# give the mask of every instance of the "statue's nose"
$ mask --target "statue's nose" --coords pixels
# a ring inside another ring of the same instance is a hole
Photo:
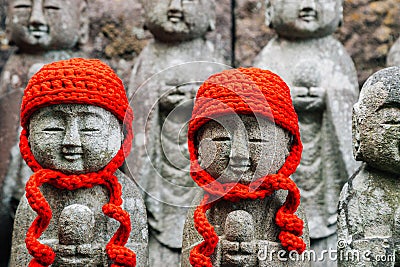
[[[79,129],[77,121],[74,120],[74,121],[68,123],[67,127],[66,128],[65,135],[63,141],[63,146],[66,147],[77,147],[81,146],[81,142],[80,138]]]
[[[169,6],[169,11],[172,12],[180,12],[182,11],[182,7],[181,0],[171,0]]]
[[[231,149],[230,154],[230,164],[234,166],[242,167],[250,165],[249,164],[249,158],[248,143],[248,139],[247,135],[245,131],[237,130],[239,131],[235,131],[234,135],[232,137]]]
[[[302,0],[301,3],[300,11],[301,10],[305,10],[303,11],[312,10],[316,10],[316,5],[315,0]]]
[[[38,1],[33,1],[33,4],[30,17],[29,23],[33,26],[39,26],[46,25],[46,20],[43,12],[43,8],[41,4],[37,2],[40,2]]]

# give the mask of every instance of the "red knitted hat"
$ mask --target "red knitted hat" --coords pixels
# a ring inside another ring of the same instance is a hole
[[[120,227],[106,246],[106,251],[110,259],[115,263],[111,266],[136,266],[136,256],[132,251],[124,247],[130,235],[131,225],[129,214],[120,207],[122,203],[122,196],[121,186],[114,173],[123,163],[130,150],[133,136],[132,127],[133,113],[130,107],[122,82],[109,66],[96,59],[73,58],[48,64],[38,71],[30,80],[24,92],[21,107],[21,124],[23,128],[20,138],[20,148],[23,158],[35,173],[30,178],[26,185],[26,196],[30,205],[38,214],[28,231],[25,239],[29,253],[34,257],[28,266],[47,266],[53,264],[55,257],[55,252],[48,246],[42,244],[37,240],[48,226],[52,215],[51,208],[39,189],[44,182],[60,189],[74,190],[80,188],[88,188],[98,185],[104,185],[110,193],[110,202],[103,206],[103,211],[106,215],[119,221]],[[28,128],[30,116],[37,110],[44,107],[58,104],[86,104],[98,106],[107,110],[114,114],[124,124],[124,141],[116,155],[103,169],[97,172],[74,175],[69,175],[53,170],[42,168],[33,155],[28,142]]]
[[[279,238],[283,246],[289,250],[295,250],[301,253],[305,248],[305,244],[301,238],[303,227],[303,221],[294,214],[300,202],[300,195],[299,190],[295,184],[289,177],[296,169],[300,162],[302,147],[299,131],[297,115],[292,104],[289,88],[281,78],[272,72],[255,68],[241,68],[223,71],[208,78],[198,90],[188,131],[188,146],[190,154],[192,179],[206,191],[204,199],[197,208],[194,215],[195,227],[205,240],[190,252],[190,261],[193,266],[212,266],[210,258],[218,242],[218,237],[206,218],[206,211],[210,208],[220,199],[235,202],[241,199],[248,199],[265,198],[277,190],[288,190],[288,195],[286,201],[277,213],[275,222],[281,229]],[[196,137],[198,131],[207,121],[228,114],[242,114],[259,115],[268,118],[284,129],[290,132],[293,138],[291,149],[286,161],[277,173],[260,178],[248,185],[233,183],[222,184],[200,167],[198,160],[198,151]]]

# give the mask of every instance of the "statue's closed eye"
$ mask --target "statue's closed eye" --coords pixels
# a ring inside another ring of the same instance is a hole
[[[389,120],[384,122],[383,124],[392,125],[400,125],[400,120],[399,120],[393,119],[395,120]]]
[[[255,143],[264,143],[269,142],[265,139],[259,138],[253,138],[249,139],[250,142]]]
[[[60,10],[60,7],[51,5],[47,5],[43,8],[50,10]]]
[[[48,132],[59,132],[64,131],[64,128],[60,127],[48,127],[44,129],[43,130],[43,131]]]
[[[25,4],[17,4],[19,5],[15,5],[14,8],[19,9],[27,8],[31,8],[31,5]]]
[[[211,141],[216,141],[223,142],[230,141],[230,138],[228,137],[216,137],[211,139],[213,140]]]
[[[81,129],[81,132],[87,132],[85,133],[95,132],[99,132],[100,130],[101,129],[93,128],[85,128]]]

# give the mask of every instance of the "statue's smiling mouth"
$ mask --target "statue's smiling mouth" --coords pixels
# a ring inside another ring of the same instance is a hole
[[[36,38],[41,38],[43,36],[48,35],[49,31],[49,27],[46,25],[37,25],[39,26],[33,25],[29,25],[28,29],[31,34]]]
[[[174,23],[177,23],[183,20],[183,16],[184,17],[182,12],[175,12],[169,11],[168,14],[168,20]]]
[[[314,21],[317,19],[317,12],[314,10],[301,10],[299,14],[299,18],[307,22]]]
[[[82,153],[80,153],[68,154],[64,153],[64,158],[68,160],[69,161],[73,161],[81,158],[82,157]]]
[[[231,170],[232,170],[237,173],[240,172],[244,172],[250,169],[251,165],[249,164],[239,164],[233,165],[235,164],[230,164],[229,166]]]
[[[71,161],[73,161],[81,158],[83,154],[83,152],[81,148],[72,148],[74,149],[63,148],[62,151],[63,156],[66,160]]]

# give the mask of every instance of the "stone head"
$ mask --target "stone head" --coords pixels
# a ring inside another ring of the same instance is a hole
[[[74,58],[44,65],[30,80],[25,90],[21,107],[21,124],[23,128],[20,141],[21,153],[28,164],[35,172],[42,168],[55,170],[67,174],[79,174],[99,171],[107,166],[113,169],[118,168],[122,163],[131,146],[132,130],[131,126],[133,115],[128,102],[122,82],[110,67],[98,60]]]
[[[121,126],[119,120],[110,112],[100,107],[91,105],[81,104],[59,104],[44,107],[38,110],[31,116],[29,126],[29,142],[33,155],[40,165],[44,168],[57,170],[66,173],[78,174],[82,173],[95,172],[105,167],[117,153],[121,146],[123,138]]]
[[[214,0],[146,0],[142,1],[145,12],[146,26],[149,29],[156,39],[165,42],[176,42],[194,39],[205,35],[209,31],[214,30],[215,24],[215,4]]]
[[[393,173],[400,174],[400,75],[400,67],[391,67],[379,71],[372,75],[364,84],[360,94],[360,98],[353,108],[353,150],[356,160],[363,161],[374,168]]]
[[[342,4],[343,0],[266,0],[266,24],[275,29],[278,35],[291,39],[302,39],[323,37],[332,34],[340,25],[343,18],[343,9]]]
[[[95,220],[93,211],[89,207],[79,204],[73,204],[68,206],[63,209],[58,220],[60,226],[58,235],[59,243],[63,245],[74,245],[89,244],[93,241],[95,224]]]
[[[295,170],[300,159],[301,146],[297,118],[290,96],[290,90],[281,78],[272,72],[255,68],[240,68],[221,72],[210,77],[202,84],[197,93],[188,132],[188,144],[191,162],[192,178],[196,181],[201,178],[201,183],[207,179],[207,183],[215,181],[225,184],[238,182],[247,186],[257,180],[262,180],[265,176],[278,173],[288,176]],[[197,173],[193,171],[198,169],[204,170]]]
[[[257,179],[265,176],[269,174],[275,174],[282,166],[289,153],[291,141],[289,133],[268,119],[260,116],[236,114],[222,116],[210,121],[203,125],[200,129],[197,136],[199,156],[198,157],[200,166],[221,183],[237,182],[247,184]]]
[[[88,25],[87,4],[86,0],[73,0],[69,1],[55,0],[11,0],[9,4],[9,10],[6,22],[6,27],[7,33],[11,42],[18,46],[21,51],[32,53],[53,50],[71,49],[80,44],[84,44],[88,38]]]

